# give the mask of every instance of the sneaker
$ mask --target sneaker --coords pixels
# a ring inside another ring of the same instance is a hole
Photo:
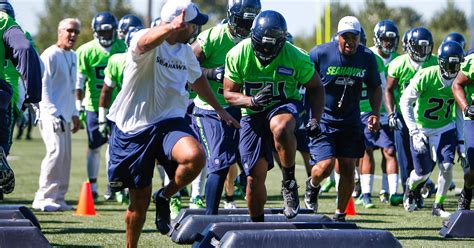
[[[117,192],[115,192],[115,198],[116,202],[126,205],[130,204],[129,203],[129,195],[128,188],[125,189]]]
[[[175,219],[178,215],[181,210],[182,206],[182,202],[180,197],[171,197],[170,200],[170,211],[171,211],[170,215],[171,219]]]
[[[388,192],[380,192],[379,197],[381,203],[388,203],[389,201],[389,196]]]
[[[360,195],[356,200],[354,203],[356,205],[362,205],[363,203],[363,195]],[[337,205],[337,202],[336,203]]]
[[[318,197],[319,193],[321,190],[321,186],[319,185],[315,188],[312,186],[310,182],[311,178],[308,178],[306,181],[306,188],[304,198],[304,200],[306,208],[313,209],[313,210],[316,214],[318,210]]]
[[[434,216],[438,216],[444,218],[449,218],[451,214],[449,212],[445,211],[443,204],[438,204],[434,203],[432,209],[432,215]]]
[[[403,195],[395,194],[391,194],[389,198],[389,202],[391,206],[397,206],[403,203]]]
[[[198,196],[194,198],[190,198],[190,202],[189,207],[191,209],[201,209],[206,208],[205,204],[201,196]]]
[[[41,211],[46,212],[55,212],[60,210],[61,206],[59,204],[52,202],[48,202],[50,203],[46,203],[41,207]]]
[[[368,209],[375,208],[375,206],[372,202],[371,198],[371,194],[369,193],[365,193],[367,194],[363,194],[362,201],[363,199],[363,204],[364,208]]]
[[[426,198],[430,198],[433,194],[435,194],[437,189],[432,181],[429,181],[425,183],[421,189],[421,193],[422,197],[426,199]]]
[[[157,228],[160,232],[162,234],[167,234],[171,230],[170,221],[170,201],[165,198],[160,196],[161,192],[165,189],[162,188],[153,194],[153,198],[156,208],[155,219],[155,223]]]
[[[470,197],[466,194],[465,189],[463,189],[458,199],[458,205],[457,209],[460,210],[468,210],[472,209],[470,208],[472,197],[472,192],[470,196]]]
[[[334,188],[336,184],[334,180],[328,179],[322,186],[321,188],[321,192],[327,193],[333,186]]]
[[[111,186],[107,186],[107,189],[104,195],[104,197],[103,195],[105,201],[115,201],[115,193],[113,192],[112,191],[110,187]]]
[[[335,213],[332,219],[333,219],[334,222],[346,222],[345,217],[346,217],[346,213]]]
[[[409,189],[408,183],[407,185],[403,199],[403,205],[405,210],[409,212],[413,212],[416,208],[415,197],[413,191]]]
[[[297,180],[288,180],[286,181],[282,181],[282,188],[281,190],[284,202],[284,207],[283,212],[285,216],[289,219],[296,217],[298,213],[300,207],[299,202],[298,191],[298,187],[296,181]]]
[[[235,201],[224,201],[224,209],[236,209],[237,207]]]
[[[352,194],[352,197],[357,198],[361,195],[361,187],[360,180],[356,180],[358,181],[355,181],[355,185],[354,190]]]

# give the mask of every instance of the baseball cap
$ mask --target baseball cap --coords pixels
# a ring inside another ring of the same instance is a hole
[[[169,24],[173,19],[181,14],[184,9],[185,11],[185,22],[195,24],[200,26],[206,24],[208,20],[208,15],[201,13],[196,5],[189,0],[168,0],[162,8],[161,13],[161,20]]]
[[[347,32],[350,32],[357,35],[360,34],[361,26],[359,21],[356,17],[352,16],[346,16],[342,18],[341,19],[338,24],[337,34],[339,35],[343,34]]]

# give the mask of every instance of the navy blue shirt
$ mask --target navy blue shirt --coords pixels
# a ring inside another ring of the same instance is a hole
[[[351,55],[342,55],[339,50],[337,41],[335,41],[315,46],[310,52],[310,59],[314,62],[316,70],[319,74],[322,82],[325,87],[325,108],[320,122],[339,126],[350,125],[355,126],[360,125],[360,111],[359,104],[363,81],[370,88],[375,88],[381,85],[381,82],[374,54],[365,46],[359,45],[355,54]]]

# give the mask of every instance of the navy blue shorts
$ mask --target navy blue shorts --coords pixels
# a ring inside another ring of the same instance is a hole
[[[310,141],[309,148],[310,146],[311,163],[313,165],[320,161],[333,157],[358,158],[362,158],[365,150],[364,135],[360,126],[360,123],[354,123],[354,126],[335,126],[325,123],[321,123],[322,134],[315,138],[310,137]]]
[[[110,159],[108,169],[109,184],[115,190],[120,190],[127,187],[134,188],[143,188],[151,185],[156,158],[164,168],[169,178],[174,178],[175,172],[178,165],[172,158],[172,150],[174,146],[181,138],[189,136],[196,138],[194,132],[184,118],[171,118],[151,125],[147,128],[137,133],[131,134],[124,133],[114,125],[110,139],[109,146],[109,151]]]
[[[200,137],[200,140],[206,151],[207,159],[206,163],[208,174],[230,166],[236,162],[238,156],[239,130],[232,126],[229,126],[218,117],[217,113],[213,110],[207,110],[196,107],[194,109],[193,121],[198,129],[198,133]],[[226,109],[228,113],[232,115],[236,120],[240,120],[241,116],[240,108],[230,107]]]
[[[470,170],[474,170],[474,120],[464,120],[464,137],[466,153],[467,164],[470,166]]]
[[[86,127],[88,138],[88,146],[90,149],[94,149],[98,148],[104,144],[108,142],[108,141],[107,137],[103,137],[99,131],[98,116],[98,112],[86,111]]]
[[[454,156],[457,145],[457,139],[456,130],[455,128],[445,132],[440,135],[438,145],[434,144],[436,147],[436,154],[438,164],[449,163],[454,164]],[[432,172],[436,163],[432,158],[431,154],[430,149],[424,153],[418,153],[414,150],[413,145],[413,139],[410,138],[410,146],[414,167],[416,174],[420,176],[427,175]],[[428,138],[431,144],[433,144],[433,138],[429,137]]]
[[[300,101],[287,101],[287,102],[277,105],[273,108],[259,113],[243,116],[240,122],[241,127],[240,132],[240,138],[239,149],[244,170],[247,176],[249,176],[252,169],[258,159],[264,157],[268,163],[268,170],[274,167],[272,152],[274,148],[273,135],[271,132],[269,125],[271,119],[275,116],[283,112],[292,114],[296,121],[296,127],[300,126],[300,114],[303,113],[303,107]]]
[[[381,129],[377,132],[372,132],[368,130],[368,117],[373,114],[369,112],[367,113],[361,114],[361,121],[363,126],[363,130],[365,139],[364,139],[366,147],[374,149],[381,148],[394,148],[394,136],[393,132],[387,124],[381,125]]]

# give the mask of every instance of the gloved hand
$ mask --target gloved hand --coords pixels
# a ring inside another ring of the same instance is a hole
[[[60,115],[59,117],[54,116],[52,122],[53,124],[53,128],[54,132],[58,132],[60,131],[65,132],[65,126],[64,122],[65,122],[64,118]]]
[[[392,113],[388,115],[388,124],[391,129],[398,130],[402,130],[403,126],[402,122],[400,120],[395,114],[396,113]]]
[[[470,118],[472,120],[474,120],[474,105],[467,105],[464,109],[464,116]]]
[[[99,131],[102,136],[102,137],[107,138],[110,133],[110,128],[107,122],[100,122],[98,123],[99,125]]]
[[[309,120],[309,121],[305,127],[306,132],[309,137],[316,137],[320,135],[321,133],[321,128],[319,124],[316,119],[313,118]]]
[[[223,83],[224,75],[225,71],[225,67],[223,66],[219,67],[213,69],[210,69],[210,71],[208,75],[208,79],[214,80],[215,81],[219,83]]]
[[[35,126],[36,126],[40,118],[40,111],[39,104],[37,103],[25,103],[25,107],[29,109],[28,110],[31,115],[34,127]]]
[[[273,97],[272,86],[273,85],[269,84],[262,89],[253,96],[251,96],[251,105],[249,108],[255,111],[260,111],[264,109],[264,107],[271,103]]]
[[[428,151],[428,140],[426,136],[420,130],[416,129],[410,131],[410,136],[412,137],[413,145],[414,150],[418,153],[424,153]]]

